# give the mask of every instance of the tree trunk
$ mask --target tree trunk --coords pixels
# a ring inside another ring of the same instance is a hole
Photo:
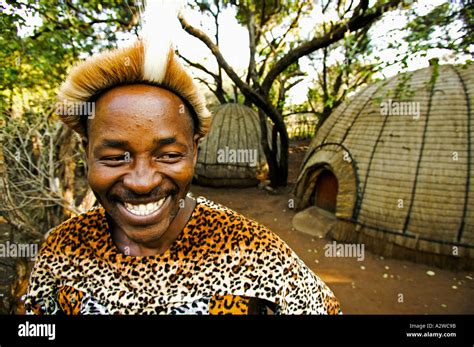
[[[277,185],[283,187],[287,186],[288,180],[288,163],[289,143],[289,139],[286,127],[283,127],[283,129],[279,129],[280,141],[280,154],[279,161],[278,178]]]
[[[218,85],[215,91],[213,91],[220,104],[225,104],[228,102],[225,96],[224,90],[223,90],[221,86]]]
[[[279,172],[278,162],[276,156],[276,152],[274,148],[270,148],[269,142],[268,141],[268,137],[267,118],[265,114],[261,109],[258,112],[260,122],[261,134],[261,144],[263,148],[269,169],[269,173],[270,185],[274,187],[278,186],[278,170]]]
[[[270,147],[268,139],[267,117],[263,111],[259,110],[259,115],[261,131],[261,142],[269,168],[269,173],[270,185],[274,188],[287,185],[288,173],[288,154],[289,146],[288,135],[285,126],[282,127],[280,123],[275,123],[272,129],[271,139],[272,142]]]

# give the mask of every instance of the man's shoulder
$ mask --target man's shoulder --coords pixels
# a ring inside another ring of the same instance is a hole
[[[88,235],[92,235],[94,230],[98,230],[105,221],[104,215],[104,211],[102,207],[95,207],[87,211],[72,217],[48,231],[45,237],[45,245],[47,245],[51,248],[55,248],[62,247],[66,243],[70,245],[80,242],[80,238]]]
[[[271,231],[265,226],[250,218],[246,217],[240,213],[235,211],[232,209],[203,197],[197,197],[197,211],[196,218],[211,224],[211,227],[217,228],[225,232],[233,232],[237,229],[243,232],[250,228],[255,231],[259,231],[263,233],[271,233]]]
[[[199,197],[197,206],[196,223],[206,227],[209,234],[214,235],[219,234],[226,240],[232,240],[237,241],[247,247],[252,248],[257,247],[261,249],[268,249],[279,250],[285,253],[290,252],[288,246],[275,234],[268,228],[260,223],[237,212],[229,208],[203,197]]]

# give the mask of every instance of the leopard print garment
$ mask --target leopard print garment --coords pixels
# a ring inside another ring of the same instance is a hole
[[[340,314],[339,304],[330,289],[316,276],[305,265],[283,241],[263,226],[227,208],[199,196],[191,217],[184,229],[169,249],[161,255],[151,256],[131,256],[121,253],[112,241],[103,207],[98,207],[71,219],[58,226],[50,235],[42,247],[31,275],[28,292],[25,298],[25,306],[29,314],[53,314],[57,313],[78,314],[216,314],[228,313],[241,314],[266,312],[265,306],[271,307],[275,313],[288,314]]]

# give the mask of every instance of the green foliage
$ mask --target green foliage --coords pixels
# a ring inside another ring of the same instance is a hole
[[[355,33],[346,33],[343,40],[334,44],[322,53],[320,57],[322,68],[314,82],[314,87],[309,89],[307,94],[309,107],[316,113],[319,119],[319,126],[323,123],[333,110],[343,102],[351,92],[370,82],[378,67],[374,62],[369,60],[369,56],[372,54],[373,50],[368,28]],[[343,59],[337,60],[332,64],[328,66],[328,62],[332,54],[338,54],[342,55]],[[314,61],[319,57],[313,56]]]
[[[76,196],[70,194],[74,187],[74,170],[81,170],[77,163],[79,149],[76,138],[58,122],[53,119],[54,101],[57,88],[74,62],[103,48],[114,46],[120,35],[132,31],[136,25],[136,7],[117,0],[98,1],[56,0],[31,0],[13,1],[0,2],[0,59],[2,63],[0,67],[0,155],[4,160],[4,165],[0,165],[3,180],[2,193],[3,199],[0,210],[2,216],[21,233],[26,233],[25,237],[37,237],[66,218],[68,212],[74,212]],[[75,193],[85,189],[83,184]]]
[[[268,30],[280,24],[291,15],[296,12],[301,3],[306,2],[309,6],[313,2],[290,0],[286,1],[276,0],[227,0],[222,2],[227,5],[231,5],[236,6],[237,12],[237,17],[236,17],[240,24],[247,26],[249,22],[249,18],[250,12],[254,16],[254,20],[262,30]]]
[[[0,84],[3,110],[13,107],[14,97],[18,96],[22,99],[23,107],[25,102],[29,102],[37,96],[35,103],[45,102],[45,98],[51,100],[57,87],[64,78],[67,70],[78,58],[96,51],[101,48],[113,46],[117,39],[117,33],[122,30],[129,31],[132,27],[132,10],[121,2],[113,0],[105,1],[70,1],[27,0],[23,1],[10,1],[1,4],[0,27],[2,34],[0,38],[0,58],[2,62],[0,69]]]
[[[394,50],[393,61],[381,61],[377,55],[381,53],[380,49],[384,49],[385,42],[383,35],[380,41],[371,40],[370,30],[362,36],[352,33],[345,34],[344,40],[329,47],[329,54],[342,50],[345,59],[337,62],[327,67],[325,76],[318,73],[318,79],[315,83],[315,87],[309,91],[308,98],[314,109],[320,116],[320,120],[324,121],[330,111],[339,105],[342,100],[346,98],[349,93],[355,91],[362,85],[371,81],[373,75],[391,65],[399,64],[402,70],[408,69],[411,58],[425,57],[429,54],[431,49],[443,49],[447,54],[443,57],[458,60],[464,55],[472,59],[474,38],[473,31],[474,25],[473,6],[467,2],[448,1],[435,7],[425,15],[419,15],[420,8],[406,4],[401,7],[400,16],[406,16],[408,23],[404,29],[405,37],[395,42],[389,42],[386,48]],[[401,76],[399,85],[394,91],[399,98],[405,99],[412,97],[413,91],[409,84],[410,73]],[[343,76],[342,88],[333,88],[341,85],[340,76]]]
[[[299,35],[299,20],[305,15],[309,15],[314,6],[314,2],[309,0],[299,1],[291,0],[287,1],[275,0],[258,0],[254,1],[246,0],[231,0],[222,2],[227,6],[233,6],[236,10],[236,17],[239,23],[245,27],[249,27],[252,21],[255,27],[255,42],[257,71],[259,71],[259,78],[263,77],[266,72],[272,67],[275,62],[304,41]],[[284,74],[290,74],[299,69],[298,64],[293,64],[286,69]]]
[[[447,50],[454,54],[463,54],[469,56],[471,60],[474,53],[473,47],[474,41],[474,7],[470,1],[448,1],[434,8],[428,13],[422,16],[417,16],[407,24],[407,33],[405,40],[409,45],[408,50],[410,54],[426,54],[429,49],[438,48]]]

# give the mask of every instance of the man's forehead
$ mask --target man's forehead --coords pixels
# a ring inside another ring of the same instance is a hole
[[[178,95],[166,89],[156,86],[144,84],[132,84],[130,85],[124,85],[118,86],[106,91],[96,99],[98,106],[116,106],[120,107],[130,103],[137,108],[143,105],[137,102],[139,99],[141,103],[145,102],[149,102],[162,105],[162,107],[178,107],[182,106],[187,112],[187,108],[185,104]]]
[[[157,86],[142,84],[135,84],[115,87],[101,95],[96,101],[95,116],[87,122],[87,129],[88,137],[94,136],[96,140],[102,139],[102,135],[118,132],[123,139],[131,135],[139,128],[144,129],[151,136],[162,135],[169,137],[181,134],[187,137],[194,134],[194,120],[188,109],[179,96],[168,90]]]
[[[112,138],[105,137],[98,140],[97,143],[98,148],[126,148],[133,147],[131,143],[128,139]],[[178,140],[176,136],[169,136],[167,137],[155,137],[150,139],[153,144],[158,147],[172,144],[176,144],[181,145],[181,141]]]

